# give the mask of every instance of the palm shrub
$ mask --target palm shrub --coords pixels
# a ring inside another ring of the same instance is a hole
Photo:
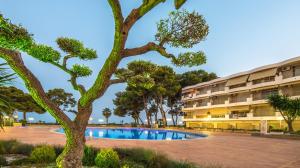
[[[108,148],[110,149],[104,149],[100,150],[100,151],[97,155],[95,159],[96,166],[102,168],[118,168],[120,164],[120,160],[117,152],[112,149]]]
[[[56,154],[54,148],[50,146],[46,145],[41,145],[43,146],[37,147],[32,151],[32,152],[30,156],[30,158],[33,162],[38,163],[49,163],[54,162],[56,158]]]
[[[0,127],[3,128],[4,124],[4,115],[10,115],[13,111],[10,102],[8,102],[0,93]],[[7,72],[7,68],[3,67],[7,64],[0,64],[0,86],[10,85],[14,78],[14,74],[11,74]]]

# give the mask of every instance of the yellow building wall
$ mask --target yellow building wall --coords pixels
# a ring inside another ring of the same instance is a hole
[[[197,128],[208,128],[227,129],[235,129],[254,130],[259,130],[260,128],[260,121],[238,121],[234,120],[236,121],[222,121],[202,122],[186,122],[186,126],[188,127]],[[274,129],[283,129],[287,128],[287,124],[283,120],[281,121],[275,120],[277,121],[268,121],[268,127],[270,127],[270,126]],[[300,120],[295,120],[293,124],[294,130],[296,131],[300,130]]]

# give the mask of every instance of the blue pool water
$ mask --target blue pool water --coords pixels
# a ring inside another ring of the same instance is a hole
[[[87,128],[85,135],[86,137],[101,138],[120,139],[124,139],[145,140],[185,140],[189,139],[204,138],[208,136],[204,134],[196,134],[183,132],[167,130],[155,130],[151,129],[131,128]],[[59,129],[55,131],[59,133],[64,133],[64,131],[62,128]]]

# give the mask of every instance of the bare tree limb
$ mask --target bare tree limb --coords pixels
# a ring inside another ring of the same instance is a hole
[[[70,118],[62,111],[50,100],[48,99],[42,86],[38,79],[35,76],[24,64],[20,54],[21,53],[10,50],[2,48],[0,48],[0,57],[6,60],[9,66],[21,77],[34,100],[46,110],[54,116],[57,121],[65,127],[70,128],[68,127],[73,126],[73,124]]]

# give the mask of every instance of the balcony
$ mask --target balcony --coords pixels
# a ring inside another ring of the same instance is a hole
[[[278,89],[268,89],[270,90],[265,90],[258,92],[253,93],[253,101],[262,100],[266,100],[268,97],[269,96],[273,94],[278,94]]]
[[[201,101],[196,103],[196,107],[203,107],[208,106],[208,101]]]

